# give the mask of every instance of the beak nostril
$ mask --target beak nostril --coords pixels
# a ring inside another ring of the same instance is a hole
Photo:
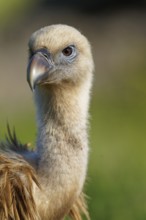
[[[51,56],[49,51],[45,48],[42,48],[37,50],[36,49],[35,54],[40,54],[46,58],[46,59],[50,59]]]
[[[43,56],[48,59],[49,58],[48,54],[44,53],[43,52]]]

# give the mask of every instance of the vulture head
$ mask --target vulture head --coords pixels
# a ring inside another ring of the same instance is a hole
[[[29,41],[29,62],[27,72],[27,79],[30,86],[32,90],[34,90],[39,87],[40,88],[49,88],[50,85],[59,85],[66,86],[64,85],[76,86],[80,86],[81,83],[87,81],[87,80],[91,81],[92,74],[93,68],[93,64],[90,46],[88,41],[79,31],[72,27],[65,25],[50,25],[52,26],[45,27],[33,33]]]

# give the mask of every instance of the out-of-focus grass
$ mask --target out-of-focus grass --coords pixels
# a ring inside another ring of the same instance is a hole
[[[97,96],[93,100],[91,110],[92,119],[91,120],[92,124],[91,135],[91,151],[88,186],[88,193],[90,196],[89,204],[91,216],[91,219],[110,220],[140,220],[146,218],[146,161],[145,157],[146,153],[146,77],[141,70],[138,75],[131,75],[130,80],[125,74],[121,79],[121,84],[120,86],[116,83],[110,87],[105,89],[103,93],[98,92]]]

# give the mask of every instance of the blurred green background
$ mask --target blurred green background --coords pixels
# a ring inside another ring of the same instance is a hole
[[[35,145],[36,128],[35,121],[35,112],[32,98],[32,94],[26,82],[27,50],[27,42],[29,37],[32,32],[41,27],[55,23],[65,23],[74,26],[80,30],[87,36],[91,43],[95,62],[95,71],[94,82],[90,112],[91,115],[90,120],[91,124],[90,129],[90,157],[87,183],[85,187],[86,191],[89,196],[89,209],[92,220],[142,220],[146,219],[146,12],[145,1],[133,2],[133,3],[121,1],[117,5],[116,1],[61,1],[39,1],[27,0],[23,1],[15,0],[8,1],[0,0],[0,130],[1,138],[4,138],[6,130],[6,122],[9,121],[10,125],[15,128],[19,138],[24,142],[30,142]]]

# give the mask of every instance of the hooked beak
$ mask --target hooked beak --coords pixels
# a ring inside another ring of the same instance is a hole
[[[47,80],[49,72],[52,68],[53,66],[53,62],[52,62],[50,53],[47,52],[43,50],[38,50],[32,57],[30,60],[28,64],[27,71],[27,80],[31,89],[34,90],[36,85],[41,83]]]

